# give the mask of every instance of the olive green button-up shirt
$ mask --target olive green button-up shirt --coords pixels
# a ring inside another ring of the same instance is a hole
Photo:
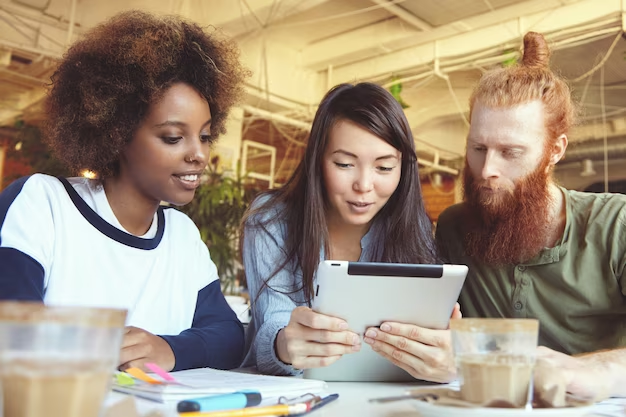
[[[466,214],[462,203],[449,208],[440,215],[436,234],[442,257],[449,263],[469,265],[469,272],[460,296],[461,309],[465,317],[481,317],[536,318],[540,320],[539,344],[565,353],[572,354],[626,346],[626,195],[584,193],[561,188],[565,196],[566,212],[566,225],[562,239],[555,247],[545,249],[533,259],[523,264],[491,267],[467,256],[464,250],[464,222]]]

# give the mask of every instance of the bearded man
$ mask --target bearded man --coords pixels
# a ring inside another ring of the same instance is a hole
[[[626,394],[626,198],[620,195],[584,193],[568,190],[557,185],[551,177],[551,171],[564,154],[568,143],[567,135],[574,118],[574,110],[568,86],[548,68],[549,50],[542,35],[530,32],[524,37],[524,56],[520,65],[485,73],[470,99],[470,129],[468,134],[464,175],[464,202],[446,210],[438,220],[437,239],[442,256],[449,263],[468,264],[469,273],[460,297],[461,311],[465,317],[536,318],[540,320],[539,355],[566,373],[569,392],[581,396],[596,399]]]

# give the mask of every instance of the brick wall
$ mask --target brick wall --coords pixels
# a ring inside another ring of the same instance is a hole
[[[441,185],[437,186],[433,185],[428,177],[421,182],[423,196],[427,213],[431,221],[436,222],[441,212],[448,207],[455,204],[455,187],[454,178],[445,176],[442,176]]]

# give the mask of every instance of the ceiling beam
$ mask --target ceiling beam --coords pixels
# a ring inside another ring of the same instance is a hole
[[[265,107],[262,101],[267,101],[275,105],[280,105],[285,108],[298,108],[317,102],[325,91],[322,84],[319,74],[298,65],[300,58],[299,53],[293,49],[273,42],[266,42],[260,37],[254,37],[245,42],[240,43],[241,50],[245,65],[254,73],[247,83],[248,94],[258,97],[259,101],[248,103],[258,107]]]
[[[302,66],[315,71],[326,70],[330,65],[337,68],[357,62],[394,51],[390,46],[397,41],[423,32],[419,32],[412,26],[408,25],[396,18],[374,23],[306,46],[301,52]]]
[[[331,65],[338,67],[355,63],[419,45],[434,41],[482,27],[490,26],[526,14],[544,11],[562,5],[558,0],[528,0],[528,1],[452,23],[434,28],[429,31],[408,30],[400,25],[397,20],[383,22],[354,30],[313,44],[303,50],[303,66],[320,71]]]
[[[9,50],[0,49],[0,68],[4,67],[5,68],[9,66],[11,62],[12,52]]]
[[[224,28],[234,21],[242,20],[251,25],[256,25],[255,16],[259,16],[263,19],[265,13],[272,7],[274,0],[213,0],[209,1],[201,0],[181,0],[173,5],[171,12],[182,15],[197,21],[205,22],[220,28]],[[149,1],[141,0],[146,2],[146,6]]]
[[[378,76],[416,69],[417,67],[431,65],[437,60],[468,55],[492,48],[504,49],[509,44],[519,45],[524,34],[530,29],[548,34],[570,29],[603,18],[614,18],[616,24],[621,23],[622,0],[606,0],[599,2],[592,0],[584,0],[563,5],[560,1],[550,0],[531,0],[507,9],[507,13],[502,9],[459,22],[437,28],[430,32],[424,32],[414,35],[412,39],[398,40],[393,44],[384,44],[390,48],[390,52],[382,53],[377,47],[377,56],[354,63],[333,68],[334,83],[360,79],[370,79]],[[542,4],[544,11],[528,12],[534,8],[541,8]],[[406,45],[419,40],[417,44],[410,46]],[[518,6],[525,6],[524,11],[519,10]],[[310,56],[310,50],[302,54]],[[460,30],[461,24],[466,29]],[[552,6],[546,10],[545,5]]]
[[[27,74],[5,68],[0,67],[0,72],[2,81],[13,83],[28,88],[39,87],[43,87],[47,81]]]
[[[28,20],[63,30],[68,30],[69,24],[67,20],[58,17],[58,19],[26,7],[14,5],[10,3],[2,3],[0,6],[0,10],[4,11],[12,15],[24,18]],[[74,33],[81,33],[82,29],[79,24],[74,24]]]
[[[411,13],[407,11],[403,8],[395,4],[391,3],[387,0],[369,0],[381,6],[394,15],[418,29],[422,31],[429,31],[433,29],[433,28],[430,24]]]
[[[13,124],[16,118],[24,116],[25,112],[36,109],[37,110],[33,112],[43,115],[45,111],[39,107],[47,95],[45,88],[41,87],[22,93],[14,102],[16,106],[0,106],[0,126],[11,125]]]
[[[267,28],[295,14],[301,13],[330,1],[331,0],[285,0],[278,2],[274,0],[233,0],[227,0],[229,4],[228,8],[231,12],[228,18],[215,21],[212,14],[207,16],[207,22],[219,27],[231,36],[238,37],[248,33]],[[237,1],[240,5],[232,5]],[[193,17],[193,9],[191,12]]]
[[[19,107],[22,111],[38,103],[46,98],[47,94],[47,89],[43,86],[38,88],[34,88],[28,92],[21,94],[19,101]]]
[[[342,66],[357,65],[362,61],[375,60],[400,51],[404,57],[416,55],[409,49],[422,45],[480,29],[500,24],[512,20],[516,22],[514,32],[519,33],[518,26],[529,27],[536,22],[524,18],[520,20],[519,16],[531,16],[535,14],[549,11],[563,7],[573,6],[581,0],[574,0],[563,6],[562,0],[529,0],[519,3],[448,24],[436,27],[429,31],[406,30],[392,20],[392,25],[386,25],[382,23],[359,29],[312,44],[302,51],[303,65],[311,69],[320,71],[332,64],[336,69]],[[620,0],[609,0],[597,3],[605,9],[605,3],[614,4],[619,4]],[[491,41],[499,41],[499,35]],[[467,42],[465,46],[474,46]],[[614,6],[608,8],[615,10]]]
[[[51,50],[18,43],[8,40],[0,38],[0,46],[13,50],[24,51],[35,55],[39,55],[44,57],[51,58],[54,60],[59,60],[62,58],[62,54],[63,53]]]
[[[243,109],[252,115],[257,116],[263,119],[270,120],[296,127],[307,132],[311,129],[311,122],[305,122],[287,117],[281,114],[268,111],[261,109],[248,105],[242,105]]]
[[[0,126],[4,126],[9,125],[13,123],[17,117],[21,115],[21,111],[11,109],[1,108],[0,109]]]

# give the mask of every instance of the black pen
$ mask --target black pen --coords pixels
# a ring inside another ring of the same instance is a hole
[[[335,400],[339,397],[339,394],[331,394],[323,398],[312,407],[308,412],[299,414],[295,414],[290,417],[293,417],[304,416]]]

